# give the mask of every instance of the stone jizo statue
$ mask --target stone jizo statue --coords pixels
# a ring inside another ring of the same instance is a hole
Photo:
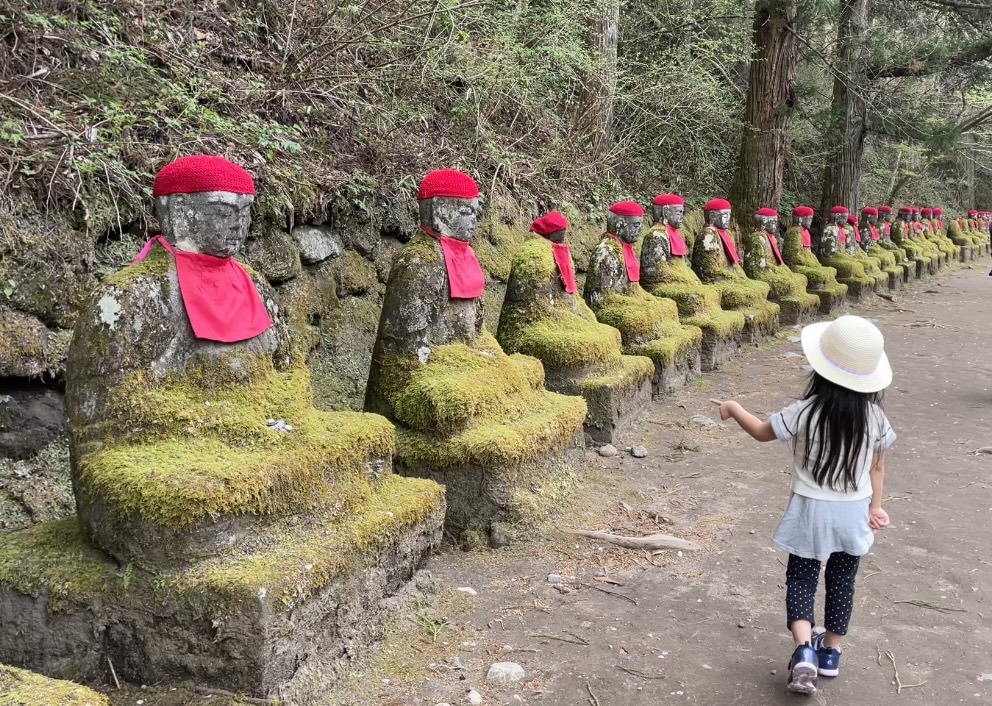
[[[847,293],[847,285],[836,281],[837,272],[835,268],[821,265],[812,251],[812,238],[809,230],[815,213],[811,207],[800,205],[793,208],[792,215],[792,225],[786,232],[782,249],[782,257],[786,265],[793,271],[806,277],[809,292],[818,296],[820,300],[820,312],[826,314],[842,303]]]
[[[849,215],[848,209],[843,206],[833,206],[831,210],[829,223],[824,227],[820,240],[818,256],[822,264],[834,268],[837,272],[838,281],[848,286],[848,295],[856,299],[873,291],[875,286],[875,279],[866,274],[864,264],[850,255],[848,251],[848,234],[845,228]]]
[[[857,227],[861,235],[861,244],[869,258],[875,261],[887,279],[887,285],[890,290],[895,290],[901,287],[908,275],[908,269],[898,263],[896,254],[880,246],[881,235],[876,226],[878,214],[877,208],[871,207],[864,207],[861,212],[861,217]]]

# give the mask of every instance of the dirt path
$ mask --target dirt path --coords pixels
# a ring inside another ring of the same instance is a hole
[[[562,526],[646,530],[653,527],[700,540],[707,548],[697,556],[620,551],[564,535],[526,544],[510,552],[481,554],[445,553],[430,568],[449,586],[475,588],[470,614],[456,616],[429,651],[439,660],[426,677],[401,677],[378,691],[381,704],[462,704],[469,689],[478,689],[488,705],[506,703],[516,693],[528,704],[626,706],[671,703],[764,705],[797,702],[783,687],[790,644],[783,626],[784,554],[771,548],[770,538],[788,496],[789,451],[785,444],[758,445],[733,427],[704,428],[688,421],[695,414],[714,416],[707,398],[728,395],[762,416],[774,412],[799,393],[806,373],[797,342],[786,339],[752,354],[677,398],[653,406],[631,443],[643,443],[651,452],[645,460],[588,458],[593,468]],[[900,438],[889,458],[885,501],[894,526],[881,535],[859,574],[856,611],[840,679],[823,684],[818,704],[992,704],[992,683],[978,680],[992,671],[992,634],[984,617],[992,594],[992,571],[986,558],[992,509],[991,456],[973,454],[976,448],[992,444],[991,333],[992,282],[978,265],[862,311],[883,329],[896,377],[884,403]],[[486,669],[500,659],[519,662],[527,672],[527,682],[513,690],[486,684]],[[904,689],[898,695],[888,651],[893,655]],[[955,613],[897,602],[921,600]],[[623,586],[595,581],[595,574],[604,572]],[[558,589],[547,580],[552,572],[566,577]],[[634,601],[606,594],[589,586],[616,591]],[[449,669],[456,656],[465,669]]]

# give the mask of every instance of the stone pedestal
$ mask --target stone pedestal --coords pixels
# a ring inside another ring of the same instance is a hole
[[[587,437],[598,444],[614,443],[618,432],[627,427],[651,399],[654,363],[647,357],[623,355],[621,335],[616,329],[597,322],[594,314],[580,297],[566,292],[552,254],[552,243],[542,238],[534,238],[525,242],[514,256],[496,337],[505,352],[529,355],[540,360],[544,366],[546,387],[555,392],[583,397],[588,408],[584,427]]]
[[[654,297],[628,278],[621,246],[611,238],[603,238],[591,256],[583,296],[599,321],[620,331],[625,354],[649,357],[654,364],[653,393],[655,397],[671,394],[685,387],[693,377],[701,373],[702,330],[695,326],[685,325],[681,322],[676,304],[672,301]]]
[[[745,314],[739,311],[724,311],[721,306],[721,296],[716,288],[702,283],[698,276],[689,266],[685,256],[673,256],[666,227],[662,224],[657,224],[644,236],[641,252],[641,284],[652,295],[674,301],[678,309],[680,320],[687,325],[696,326],[702,330],[701,353],[701,371],[708,372],[718,370],[722,365],[736,357],[746,324]]]

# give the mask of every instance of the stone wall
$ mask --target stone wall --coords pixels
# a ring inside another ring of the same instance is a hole
[[[33,205],[0,204],[0,533],[71,513],[75,510],[68,484],[68,458],[61,419],[64,359],[77,309],[90,286],[130,262],[156,224],[138,220],[120,224],[108,232],[94,233],[81,226],[87,220],[78,212],[42,216]],[[372,206],[360,206],[345,199],[332,200],[321,217],[305,223],[275,222],[268,217],[256,218],[240,259],[267,278],[277,290],[298,347],[306,353],[318,406],[327,410],[361,409],[384,289],[394,256],[418,228],[415,199],[381,198]],[[473,245],[487,276],[486,323],[495,332],[513,254],[539,210],[538,204],[498,197],[488,204]],[[603,227],[601,214],[587,215],[570,205],[555,204],[571,221],[570,239],[580,280]]]

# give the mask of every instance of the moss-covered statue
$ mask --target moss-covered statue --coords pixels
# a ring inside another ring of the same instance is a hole
[[[927,236],[927,230],[921,218],[921,209],[912,206],[911,211],[911,236],[925,251],[937,265],[938,269],[943,268],[947,262],[948,259],[935,242],[931,241]]]
[[[921,237],[930,243],[935,247],[944,266],[958,259],[957,247],[937,229],[933,221],[933,209],[929,207],[919,209],[919,230]]]
[[[420,232],[398,252],[388,278],[365,398],[365,410],[382,414],[397,424],[396,468],[404,474],[433,478],[446,485],[448,528],[462,532],[465,543],[478,543],[479,533],[488,531],[493,544],[501,544],[502,522],[524,519],[526,511],[555,498],[552,490],[572,475],[565,461],[568,452],[580,452],[587,409],[583,398],[548,392],[544,387],[544,371],[540,360],[519,354],[507,355],[483,325],[484,275],[471,247],[479,212],[479,191],[472,177],[454,170],[439,170],[426,175],[419,188]]]
[[[945,234],[958,249],[959,257],[959,261],[964,262],[974,259],[977,255],[978,247],[975,240],[971,237],[967,230],[966,220],[962,218],[953,218],[947,220]],[[940,216],[938,222],[943,222],[942,216]]]
[[[506,353],[521,353],[540,359],[544,366],[546,387],[556,392],[582,396],[587,402],[586,433],[597,443],[612,443],[615,435],[651,400],[654,363],[647,357],[622,355],[621,334],[614,328],[597,322],[595,315],[576,292],[574,266],[569,246],[565,241],[568,221],[555,210],[533,222],[529,230],[541,236],[527,240],[514,255],[496,337]]]
[[[670,300],[656,298],[640,286],[640,261],[635,249],[642,228],[644,213],[640,205],[629,200],[611,205],[606,218],[607,230],[590,257],[583,293],[583,297],[599,321],[620,330],[625,354],[646,356],[654,362],[653,395],[658,396],[669,394],[684,387],[693,377],[701,373],[701,350],[702,332],[698,327],[681,324],[676,303]]]
[[[975,222],[976,226],[975,234],[979,241],[983,254],[990,254],[990,238],[992,238],[992,232],[990,232],[990,226],[992,226],[992,212],[986,211],[981,211],[978,216]]]
[[[767,283],[749,279],[742,266],[733,234],[727,230],[730,224],[731,204],[723,199],[712,199],[704,205],[704,229],[695,235],[696,245],[692,254],[692,267],[703,282],[711,285],[720,292],[722,306],[726,309],[737,310],[744,314],[746,322],[744,336],[747,342],[756,343],[765,337],[772,335],[778,330],[780,309],[778,304],[768,301],[770,287]]]
[[[787,325],[803,324],[811,320],[818,312],[820,305],[818,295],[807,293],[807,280],[804,275],[794,272],[785,265],[776,237],[778,232],[778,213],[772,208],[759,208],[754,215],[755,231],[746,239],[742,266],[750,279],[768,283],[770,287],[769,299],[780,304],[780,321]]]
[[[892,239],[892,224],[891,220],[892,206],[882,205],[877,208],[878,213],[877,222],[877,230],[879,235],[878,246],[890,252],[895,256],[897,264],[904,269],[904,282],[916,278],[917,263],[911,258],[906,250],[895,243]]]
[[[897,263],[897,255],[880,246],[881,235],[876,226],[878,214],[877,208],[872,207],[864,207],[861,212],[860,221],[854,224],[860,237],[859,244],[869,257],[876,262],[887,282],[888,289],[893,290],[900,289],[907,276],[907,270]]]
[[[682,322],[702,329],[701,369],[705,372],[716,370],[736,355],[745,325],[745,315],[738,311],[726,311],[721,308],[721,292],[711,285],[703,284],[688,264],[689,250],[686,236],[681,231],[684,215],[684,201],[679,195],[664,194],[654,197],[651,207],[652,226],[643,239],[641,247],[641,285],[654,296],[675,300]]]
[[[868,255],[865,250],[865,245],[862,240],[858,219],[854,214],[849,214],[843,227],[845,231],[845,245],[847,254],[862,263],[866,274],[874,279],[876,292],[887,287],[888,276],[882,270],[880,261]]]
[[[781,252],[784,263],[793,271],[806,277],[808,284],[807,290],[818,297],[820,301],[820,313],[827,314],[843,304],[848,290],[847,285],[837,281],[837,272],[835,268],[822,265],[812,252],[812,240],[809,229],[814,215],[813,208],[797,204],[792,211],[793,224],[786,232]]]
[[[819,243],[819,259],[826,266],[834,268],[837,272],[837,280],[848,286],[848,296],[855,299],[861,298],[873,292],[876,284],[875,278],[866,274],[864,263],[853,257],[847,251],[848,236],[845,226],[849,213],[846,207],[837,205],[831,208],[829,222],[824,226]]]
[[[0,620],[7,635],[24,634],[17,661],[40,671],[70,673],[84,679],[103,675],[108,658],[122,679],[138,681],[193,680],[259,696],[293,696],[298,684],[318,672],[376,635],[379,612],[374,606],[406,582],[439,541],[444,508],[443,489],[433,482],[393,476],[394,427],[379,415],[314,410],[308,368],[293,347],[270,285],[234,260],[248,233],[255,185],[243,169],[219,157],[196,156],[179,159],[158,172],[152,192],[163,235],[152,238],[132,265],[110,276],[93,291],[79,314],[68,355],[66,401],[73,483],[79,517],[42,525],[0,538]]]
[[[930,252],[913,234],[912,207],[904,206],[898,208],[898,219],[892,224],[891,235],[893,242],[906,251],[910,259],[917,263],[917,277],[921,278],[928,274],[936,274],[938,266],[937,257],[931,256]]]

